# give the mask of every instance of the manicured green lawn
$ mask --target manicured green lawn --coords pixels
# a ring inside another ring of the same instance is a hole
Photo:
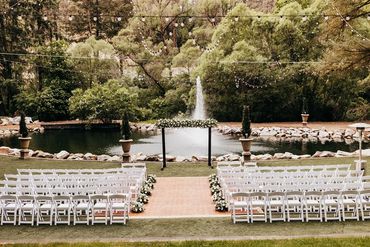
[[[34,159],[20,160],[16,157],[0,156],[0,179],[3,179],[3,174],[16,173],[16,169],[38,168],[61,169],[105,168],[119,167],[120,163],[108,162],[86,161],[54,160]],[[215,172],[215,170],[208,167],[206,163],[167,163],[167,168],[161,172],[161,162],[147,162],[148,173],[155,174],[160,177],[175,177],[198,176],[207,176]],[[263,166],[276,166],[299,165],[310,165],[333,164],[354,164],[354,157],[348,158],[325,158],[313,159],[291,160],[258,161],[258,165]],[[370,157],[367,157],[367,170],[370,170]]]
[[[173,239],[179,239],[236,238],[281,238],[285,236],[292,237],[322,237],[344,235],[349,236],[353,235],[358,236],[370,236],[370,221],[360,222],[354,221],[322,223],[318,222],[307,222],[309,223],[295,222],[286,223],[282,222],[266,223],[258,222],[251,224],[246,223],[232,224],[230,218],[193,218],[191,219],[131,219],[127,226],[119,225],[100,225],[88,226],[84,225],[70,226],[63,225],[55,226],[14,226],[8,225],[4,226],[0,226],[0,242],[9,241],[11,242],[16,241],[36,243],[43,242],[66,242],[70,241],[83,242],[98,242],[123,241],[134,240],[155,241]]]
[[[334,246],[339,247],[354,247],[369,246],[370,238],[364,238],[308,238],[285,240],[260,240],[238,241],[193,241],[171,242],[119,242],[103,243],[99,242],[87,243],[79,243],[75,244],[67,243],[39,244],[26,244],[30,247],[45,246],[55,247],[66,246],[93,247],[92,246],[96,247],[102,246],[113,247],[117,246],[128,247],[141,247],[145,246],[162,247],[190,247],[194,246],[207,247],[227,247],[231,246],[238,247],[264,247],[268,246],[281,247],[309,247],[315,246],[330,247]],[[25,246],[20,244],[15,244],[14,246]]]

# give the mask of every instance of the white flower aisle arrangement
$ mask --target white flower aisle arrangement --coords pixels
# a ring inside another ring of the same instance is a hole
[[[149,201],[149,195],[150,197],[152,193],[151,192],[153,188],[154,190],[154,183],[156,183],[156,176],[151,174],[150,173],[147,177],[147,178],[140,190],[140,192],[136,201],[131,203],[131,212],[137,213],[141,213],[144,212],[144,204],[147,204]]]
[[[199,120],[187,119],[161,119],[157,121],[156,126],[159,128],[209,128],[216,127],[218,122],[214,119]]]
[[[216,174],[213,174],[209,176],[210,187],[212,198],[215,203],[215,210],[218,211],[223,212],[228,210],[227,203],[223,195],[223,193],[221,189],[221,186],[219,182],[218,178]]]

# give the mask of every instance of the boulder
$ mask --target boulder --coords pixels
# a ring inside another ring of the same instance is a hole
[[[83,157],[84,160],[97,160],[97,156],[91,153],[86,153]]]
[[[325,130],[320,130],[318,136],[320,139],[330,138],[330,134]]]
[[[166,156],[166,161],[170,162],[174,162],[176,159],[176,157],[175,156],[167,155]]]
[[[43,158],[54,158],[54,155],[47,152],[39,151],[41,152],[38,152],[36,157]]]
[[[216,161],[220,162],[221,161],[225,161],[226,160],[225,156],[220,156],[216,158]]]
[[[289,152],[285,152],[283,156],[284,159],[291,159],[293,155],[293,154]]]
[[[206,156],[192,156],[192,159],[193,161],[206,162],[208,161],[208,157]]]
[[[20,149],[14,148],[15,149],[10,149],[9,155],[18,156],[20,155]]]
[[[311,155],[307,154],[303,155],[299,155],[300,158],[303,159],[311,158]]]
[[[113,162],[121,162],[122,161],[122,157],[118,156],[119,155],[115,155],[111,157],[108,159],[108,161]]]
[[[9,120],[6,118],[1,118],[1,125],[3,125],[4,126],[9,124]]]
[[[321,151],[317,151],[311,156],[313,157],[317,158],[315,157],[320,157],[322,152]]]
[[[97,157],[97,161],[107,161],[112,158],[111,157],[111,156],[103,154],[104,155],[98,155]]]
[[[151,155],[147,156],[145,161],[159,161],[160,160],[158,155]]]
[[[228,161],[238,161],[242,158],[237,154],[232,154],[228,156]]]
[[[284,154],[282,153],[276,153],[273,155],[273,159],[283,159],[284,158]]]
[[[136,161],[138,161],[143,162],[141,161],[146,161],[146,160],[148,156],[142,154],[137,156],[136,157]]]
[[[346,138],[352,138],[352,136],[357,132],[353,129],[345,129],[344,136]]]
[[[335,155],[335,157],[348,157],[352,156],[352,153],[339,150],[338,150]]]
[[[0,154],[7,155],[9,154],[11,149],[9,147],[1,146],[0,149]]]
[[[60,151],[60,152],[56,154],[56,158],[59,159],[67,159],[69,157],[70,153],[64,150]]]
[[[292,155],[291,159],[296,160],[301,159],[301,156],[297,155]]]
[[[320,157],[334,157],[335,155],[335,153],[328,151],[323,151],[322,153],[321,151]]]
[[[270,154],[265,154],[261,156],[261,160],[270,160],[274,157]]]

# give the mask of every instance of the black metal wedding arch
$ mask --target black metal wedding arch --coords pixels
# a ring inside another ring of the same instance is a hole
[[[162,171],[166,166],[166,154],[165,129],[168,128],[208,128],[208,166],[212,166],[211,151],[211,135],[212,127],[218,126],[217,125],[217,120],[213,119],[200,120],[184,119],[161,119],[157,121],[156,126],[161,129],[162,135],[162,151],[163,157],[162,155],[163,160],[162,165]]]

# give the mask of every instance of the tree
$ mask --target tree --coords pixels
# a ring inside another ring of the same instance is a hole
[[[73,94],[69,101],[69,108],[72,115],[79,118],[91,120],[98,119],[105,123],[109,123],[113,120],[121,118],[126,112],[134,116],[137,115],[139,110],[137,106],[138,96],[133,89],[122,87],[122,84],[115,80],[111,80],[104,84],[94,84],[93,87],[84,91],[80,89],[73,90]]]
[[[97,40],[93,37],[89,37],[86,41],[70,45],[68,52],[71,56],[71,60],[74,67],[79,71],[85,75],[85,80],[89,81],[89,85],[84,87],[91,87],[93,82],[99,83],[103,83],[110,79],[119,77],[119,68],[115,51],[112,45],[107,42],[103,40]]]

